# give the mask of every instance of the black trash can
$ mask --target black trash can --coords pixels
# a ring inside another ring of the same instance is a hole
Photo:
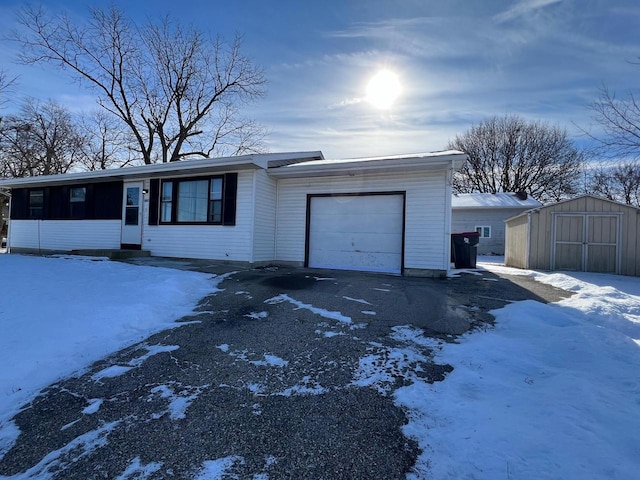
[[[456,268],[476,268],[477,254],[477,248],[480,236],[479,232],[464,232],[462,233],[455,233],[451,235],[452,249],[452,258]]]

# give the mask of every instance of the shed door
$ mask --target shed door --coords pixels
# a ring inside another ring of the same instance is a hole
[[[555,226],[554,270],[565,270],[586,271],[602,273],[616,273],[617,269],[618,241],[618,217],[613,215],[556,215]]]
[[[395,273],[401,273],[402,260],[404,211],[404,194],[381,194],[371,195],[314,196],[309,197],[308,260],[308,267],[341,269]]]

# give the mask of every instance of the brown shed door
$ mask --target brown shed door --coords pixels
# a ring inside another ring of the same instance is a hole
[[[555,270],[563,270],[586,271],[602,273],[616,273],[617,269],[618,241],[618,217],[611,215],[581,215],[557,215],[555,226],[554,259],[553,265]]]

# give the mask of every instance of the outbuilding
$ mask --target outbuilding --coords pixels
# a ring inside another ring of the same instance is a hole
[[[633,276],[640,276],[640,209],[627,205],[590,195],[585,195],[530,210],[506,220],[506,241],[505,264],[513,267],[546,270],[565,270],[610,273]]]
[[[12,195],[8,241],[11,252],[40,253],[87,250],[144,250],[154,256],[209,259],[258,265],[277,263],[313,267],[425,275],[443,275],[449,268],[451,221],[451,181],[453,172],[461,167],[467,156],[457,151],[351,159],[327,160],[319,151],[252,155],[176,162],[93,172],[1,180],[0,187],[11,189]]]
[[[466,193],[454,194],[452,200],[452,227],[453,233],[470,232],[478,232],[480,236],[476,254],[483,255],[504,255],[505,249],[505,220],[529,209],[541,206],[540,202],[529,196],[524,192],[510,193],[504,192],[496,193]]]

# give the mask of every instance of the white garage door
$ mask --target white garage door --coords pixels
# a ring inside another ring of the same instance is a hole
[[[309,267],[400,273],[402,265],[402,257],[404,196],[400,194],[386,195],[338,196],[310,197],[308,261]]]

